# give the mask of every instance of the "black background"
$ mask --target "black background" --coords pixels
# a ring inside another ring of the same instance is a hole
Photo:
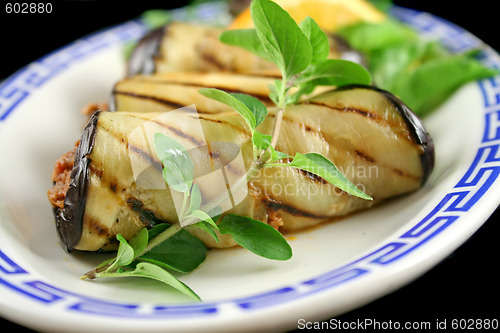
[[[500,213],[498,210],[471,238],[444,261],[415,281],[395,292],[360,308],[338,317],[339,320],[346,321],[369,318],[381,321],[385,320],[400,321],[406,320],[434,322],[438,319],[463,319],[500,318],[500,299],[497,270],[499,248],[497,240],[499,233],[498,221]],[[139,16],[145,9],[177,7],[187,3],[188,1],[157,2],[145,0],[123,3],[117,1],[88,0],[84,1],[53,1],[53,13],[49,14],[21,15],[5,14],[5,4],[9,1],[0,1],[0,81],[32,61],[80,37],[100,29]],[[393,1],[399,5],[429,12],[453,22],[471,32],[495,49],[500,51],[500,39],[497,34],[500,16],[492,5],[493,1]],[[0,318],[0,327],[5,328],[11,325],[21,333],[20,327]]]

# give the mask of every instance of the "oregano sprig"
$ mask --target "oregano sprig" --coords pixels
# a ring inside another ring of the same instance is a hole
[[[199,90],[201,94],[230,106],[242,116],[251,133],[254,150],[254,162],[239,183],[245,183],[257,174],[260,169],[272,167],[291,167],[301,169],[319,176],[349,194],[365,199],[372,199],[356,187],[326,157],[313,152],[292,156],[276,150],[282,121],[287,105],[298,102],[303,95],[311,93],[318,85],[368,84],[371,80],[370,74],[361,66],[344,60],[328,59],[329,47],[327,36],[311,18],[307,18],[298,25],[278,4],[268,0],[253,0],[250,9],[255,29],[225,31],[219,38],[225,43],[243,48],[273,63],[281,70],[282,78],[270,86],[270,97],[277,107],[272,132],[268,134],[259,132],[257,128],[267,116],[267,107],[256,98],[245,94],[228,93],[221,90],[208,88]],[[119,246],[116,257],[105,261],[92,270],[83,275],[82,279],[126,277],[140,277],[152,279],[165,283],[196,300],[200,300],[199,296],[169,272],[188,273],[198,267],[206,258],[207,248],[199,239],[190,234],[189,230],[198,228],[206,231],[218,243],[220,235],[228,235],[238,244],[259,256],[276,260],[289,260],[292,255],[292,249],[280,232],[269,225],[250,217],[228,214],[221,218],[222,211],[216,202],[204,203],[200,189],[194,178],[194,164],[188,152],[179,142],[161,133],[155,133],[154,140],[156,153],[163,165],[163,177],[170,190],[182,194],[182,203],[178,213],[179,223],[161,223],[148,230],[144,228],[129,242],[120,234],[116,236]],[[290,94],[291,88],[297,88],[294,93]]]
[[[294,20],[289,14],[273,1],[265,0],[253,0],[250,9],[255,28],[240,30],[226,30],[220,36],[220,40],[226,44],[243,48],[275,64],[281,72],[282,78],[270,86],[270,98],[276,105],[276,111],[271,134],[260,133],[251,125],[254,150],[261,150],[255,154],[257,158],[252,168],[256,165],[255,169],[266,167],[293,167],[313,173],[323,178],[349,194],[371,201],[371,198],[353,185],[326,157],[316,153],[298,154],[293,157],[287,155],[276,150],[283,118],[287,105],[299,102],[303,95],[311,93],[319,85],[338,86],[353,84],[368,84],[372,81],[369,72],[362,66],[349,61],[338,59],[328,59],[330,47],[327,35],[312,18],[308,17],[298,24]],[[246,114],[222,97],[226,93],[212,89],[209,92],[203,88],[200,92],[204,95],[231,106],[245,118]],[[291,163],[276,163],[279,159],[289,158]],[[292,87],[299,88],[291,95],[290,93]]]

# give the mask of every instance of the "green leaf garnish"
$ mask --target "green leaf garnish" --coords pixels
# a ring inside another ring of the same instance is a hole
[[[200,222],[193,224],[190,225],[186,228],[190,229],[197,228],[201,229],[205,231],[212,236],[213,239],[218,243],[219,243],[219,239],[215,230],[217,230],[217,228],[215,228],[209,223],[205,221],[200,221]]]
[[[395,76],[389,89],[400,98],[411,108],[422,116],[428,113],[438,106],[444,101],[449,98],[454,91],[465,83],[480,79],[486,78],[499,74],[497,70],[491,69],[484,66],[468,54],[461,54],[425,62],[416,68],[403,71]]]
[[[256,128],[256,118],[253,112],[241,101],[233,95],[221,90],[213,88],[203,88],[198,91],[206,97],[216,100],[225,104],[232,107],[236,111],[243,117],[252,132]]]
[[[270,146],[272,137],[271,135],[264,134],[257,131],[256,130],[254,134],[252,137],[252,141],[254,145],[258,148],[265,150],[266,149]]]
[[[207,251],[206,246],[198,239],[185,230],[182,229],[146,253],[141,256],[138,260],[151,262],[157,265],[183,273],[191,272],[195,269],[205,260]],[[168,224],[160,224],[149,230],[149,238],[153,239],[168,228]]]
[[[311,173],[318,176],[331,183],[340,189],[347,193],[361,198],[367,200],[372,200],[372,198],[360,190],[345,177],[335,165],[335,164],[322,155],[317,153],[310,153],[304,154],[296,153],[293,159],[290,163],[270,163],[265,166],[268,167],[294,167]]]
[[[228,234],[241,246],[258,255],[269,259],[280,260],[289,260],[292,256],[292,249],[280,232],[269,225],[248,217],[230,214],[224,217],[218,225],[219,229],[222,234]]]
[[[146,262],[141,262],[136,265],[135,270],[121,270],[111,273],[100,273],[100,277],[114,278],[127,277],[140,277],[152,279],[159,281],[168,285],[174,288],[188,296],[196,300],[201,301],[200,297],[195,293],[187,286],[167,271],[164,269],[154,264]]]
[[[311,45],[312,49],[312,54],[311,63],[317,63],[321,61],[326,60],[330,52],[330,48],[328,38],[326,34],[319,26],[311,17],[306,17],[299,25],[302,31],[308,39]]]
[[[139,263],[134,271],[130,273],[132,276],[143,277],[153,279],[162,282],[171,286],[185,294],[196,300],[201,301],[200,297],[195,293],[187,286],[176,278],[171,274],[162,268],[150,263]]]
[[[120,244],[117,253],[117,255],[114,261],[109,267],[106,271],[110,271],[118,267],[129,265],[133,261],[134,257],[134,250],[120,233],[116,237]]]
[[[267,115],[268,111],[266,106],[257,98],[250,95],[245,94],[241,93],[230,93],[231,97],[232,96],[244,104],[253,114],[255,118],[255,123],[256,127],[260,125]]]
[[[190,194],[190,198],[189,205],[188,214],[199,209],[201,207],[202,199],[202,195],[198,185],[197,184],[193,184]]]
[[[163,175],[170,188],[180,192],[186,192],[190,190],[192,186],[194,165],[185,148],[175,140],[161,133],[155,133],[154,138],[155,149],[160,160],[164,164]]]
[[[354,84],[368,85],[371,81],[371,74],[363,67],[353,62],[341,59],[328,59],[312,65],[297,79],[297,84],[312,83],[316,86],[322,85],[339,86]]]
[[[172,16],[170,12],[166,10],[154,9],[152,10],[148,10],[143,13],[140,17],[141,21],[147,25],[150,30],[155,29],[165,25],[167,23],[171,20]]]
[[[346,39],[353,48],[363,52],[366,56],[370,71],[377,86],[390,92],[402,99],[414,112],[421,116],[428,114],[443,102],[459,87],[468,82],[498,75],[499,71],[485,67],[479,61],[474,58],[474,52],[467,52],[459,54],[451,54],[439,41],[420,38],[412,28],[394,20],[388,20],[381,23],[361,23],[342,28],[338,33]]]
[[[312,48],[308,39],[290,15],[277,4],[268,0],[253,0],[250,6],[250,10],[257,35],[267,53],[267,59],[276,64],[283,74],[284,77],[290,77],[302,71],[311,63],[312,55]]]
[[[254,54],[267,61],[272,62],[272,59],[269,57],[260,40],[255,29],[239,29],[237,30],[227,30],[222,32],[219,38],[221,42],[229,45],[234,46],[240,47]]]
[[[132,248],[134,252],[134,258],[140,256],[144,251],[148,243],[149,239],[148,235],[148,231],[146,228],[142,228],[135,236],[131,239],[129,243]]]

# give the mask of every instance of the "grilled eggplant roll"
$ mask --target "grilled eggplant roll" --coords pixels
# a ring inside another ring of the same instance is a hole
[[[147,75],[155,73],[177,72],[181,71],[206,72],[228,72],[276,77],[281,77],[280,73],[276,66],[242,49],[221,43],[218,38],[224,29],[182,22],[174,22],[162,28],[153,31],[142,38],[133,51],[128,63],[127,74],[131,76],[140,74]],[[330,35],[330,58],[340,58],[364,64],[364,57],[358,52],[349,47],[346,41],[337,36]]]
[[[217,88],[229,92],[235,92],[248,94],[258,98],[268,106],[273,105],[269,97],[269,87],[275,80],[271,78],[217,72],[207,73],[184,72],[174,72],[170,73],[162,73],[151,75],[139,75],[127,78],[115,84],[113,91],[110,105],[111,111],[156,112],[165,112],[180,108],[195,103],[198,113],[216,113],[230,111],[232,109],[201,95],[198,90],[206,87]]]
[[[390,198],[417,190],[425,181],[433,168],[434,152],[432,141],[419,120],[404,104],[391,94],[371,87],[352,86],[325,93],[300,104],[289,106],[284,117],[277,149],[292,156],[296,153],[318,152],[331,159],[350,180],[375,200],[369,201],[350,196],[318,177],[293,168],[265,168],[248,182],[248,192],[241,202],[226,212],[250,216],[273,226],[283,232],[292,231],[311,226],[366,208]],[[138,183],[131,166],[131,159],[139,159],[148,163],[160,178],[162,166],[146,144],[130,141],[131,134],[139,128],[145,132],[162,131],[184,145],[198,146],[215,142],[228,142],[238,146],[246,169],[253,159],[251,137],[241,117],[234,112],[211,114],[191,114],[183,120],[166,120],[157,113],[98,112],[90,120],[74,153],[63,156],[54,173],[54,192],[59,195],[52,198],[57,228],[65,248],[91,251],[114,248],[115,234],[120,233],[129,240],[141,227],[148,227],[160,222],[178,223],[171,192],[164,189],[146,189]],[[195,183],[198,176],[209,173],[212,167],[225,152],[209,151],[209,163],[200,155],[191,155],[195,168]],[[194,233],[209,246],[223,248],[235,245],[230,238],[221,237],[221,243],[216,243],[200,229]],[[199,184],[204,203],[213,200],[215,184]],[[275,111],[270,108],[268,116],[258,129],[265,133],[271,131]],[[75,155],[72,171],[59,167],[66,161]]]

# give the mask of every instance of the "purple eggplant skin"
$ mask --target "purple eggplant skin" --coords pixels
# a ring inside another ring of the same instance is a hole
[[[435,149],[433,140],[431,136],[426,130],[422,121],[403,101],[388,91],[379,88],[375,86],[352,84],[336,88],[337,91],[354,89],[358,88],[374,90],[382,94],[394,105],[406,124],[415,143],[423,148],[422,149],[421,160],[423,172],[421,183],[422,185],[426,183],[434,168],[435,162]]]
[[[422,186],[427,181],[434,168],[435,162],[435,150],[434,143],[431,136],[426,130],[421,119],[402,101],[391,93],[387,91],[376,88],[372,88],[381,92],[396,106],[398,111],[406,123],[416,143],[423,147],[423,152],[421,156],[421,161],[424,172],[422,179]]]
[[[94,145],[94,140],[97,129],[98,118],[101,111],[97,111],[90,118],[82,134],[79,144],[75,153],[75,158],[73,167],[70,177],[70,184],[65,197],[63,209],[56,207],[52,209],[55,216],[56,228],[59,236],[64,245],[64,249],[69,252],[75,247],[81,238],[87,193],[87,186],[89,179],[89,168],[91,161],[88,157],[92,150]]]
[[[150,32],[143,37],[134,48],[127,63],[127,76],[131,76],[139,74],[148,75],[153,74],[156,70],[155,57],[158,56],[162,40],[169,25],[155,29]]]

